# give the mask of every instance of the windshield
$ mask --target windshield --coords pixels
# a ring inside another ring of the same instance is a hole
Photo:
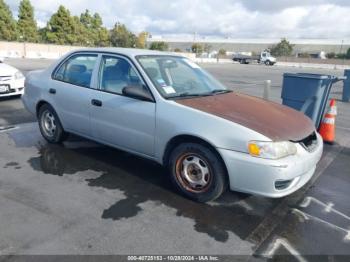
[[[208,73],[193,62],[186,58],[180,57],[160,55],[149,55],[145,56],[139,56],[136,58],[157,89],[163,97],[167,98],[184,97],[199,96],[212,95],[221,93],[230,92],[226,87],[219,82]]]

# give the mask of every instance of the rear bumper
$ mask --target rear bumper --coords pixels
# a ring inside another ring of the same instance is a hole
[[[322,156],[323,148],[323,141],[319,134],[317,134],[318,140],[318,147],[311,153],[305,150],[301,145],[297,145],[298,151],[296,155],[277,160],[271,160],[253,157],[248,154],[239,152],[222,149],[218,149],[225,162],[229,175],[230,189],[236,191],[244,192],[263,196],[276,198],[288,195],[299,189],[309,181],[315,172],[316,166]]]
[[[24,93],[21,98],[22,102],[24,106],[27,111],[34,115],[36,115],[36,105],[34,100],[29,98],[29,96],[25,93]]]

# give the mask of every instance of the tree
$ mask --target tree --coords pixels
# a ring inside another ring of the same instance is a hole
[[[73,16],[73,26],[74,36],[75,34],[74,42],[71,44],[75,44],[83,46],[93,46],[94,44],[94,40],[92,39],[91,38],[88,31],[85,27],[80,21],[80,18],[77,16]]]
[[[165,42],[162,41],[158,42],[152,42],[149,49],[152,50],[167,51],[169,48],[168,44]]]
[[[192,44],[191,48],[192,52],[198,54],[202,54],[203,52],[203,47],[202,45],[198,43],[193,43],[195,44]]]
[[[205,45],[204,43],[203,51],[209,54],[212,48],[212,46],[211,45],[206,43]]]
[[[142,32],[138,34],[136,41],[136,47],[139,48],[143,49],[146,48],[147,44],[146,41],[147,43],[147,38],[149,34],[148,32]]]
[[[109,32],[106,27],[101,27],[98,31],[98,42],[94,44],[101,47],[103,47],[110,46],[111,42],[110,41],[110,37]]]
[[[112,45],[118,47],[135,47],[136,45],[136,37],[133,33],[128,30],[124,24],[119,24],[121,23],[117,22],[112,30],[111,29],[110,36]]]
[[[71,16],[69,10],[64,7],[64,6],[60,5],[57,12],[52,15],[47,25],[46,38],[48,42],[58,44],[70,44],[72,45],[76,43],[77,39],[76,33],[77,25],[76,26],[77,21]]]
[[[226,50],[222,48],[218,50],[220,51],[217,53],[221,56],[225,56],[226,54]]]
[[[282,38],[280,42],[276,45],[271,48],[271,54],[275,56],[289,56],[291,55],[293,51],[293,46],[295,45],[289,44],[291,43],[284,38]]]
[[[93,28],[93,18],[89,11],[89,10],[86,9],[85,12],[80,15],[79,22],[81,24],[82,28],[81,29],[81,33],[84,35],[80,38],[85,42],[85,45],[90,46],[94,46],[98,39],[98,35],[95,34]],[[79,27],[78,22],[79,21],[76,21],[77,27]]]
[[[333,59],[337,57],[336,56],[335,52],[329,52],[331,53],[327,53],[326,57],[329,59]]]
[[[12,41],[17,39],[17,32],[16,23],[8,6],[3,0],[0,0],[0,40]]]
[[[47,39],[46,35],[48,30],[47,31],[47,27],[42,27],[44,28],[39,28],[38,31],[39,39],[38,41],[42,43],[44,43],[48,42]]]
[[[89,10],[86,10],[85,12],[80,15],[80,22],[85,29],[85,33],[84,31],[86,45],[93,46],[108,46],[110,43],[109,38],[109,34],[108,30],[104,27],[103,28],[103,24],[101,16],[97,13],[93,15],[90,14]]]
[[[37,42],[39,39],[38,31],[36,22],[34,16],[34,9],[30,2],[30,0],[22,0],[20,3],[19,8],[18,21],[17,25],[19,34],[21,40],[31,42]]]
[[[348,48],[346,54],[346,58],[349,59],[350,59],[350,48]]]
[[[103,26],[103,22],[101,16],[97,13],[95,13],[92,20],[92,29],[94,34],[96,34],[95,42],[95,46],[109,46],[110,44],[110,36],[108,31],[106,27]]]

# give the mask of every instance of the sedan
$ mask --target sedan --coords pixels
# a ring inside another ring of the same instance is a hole
[[[0,57],[0,97],[19,95],[22,95],[24,90],[24,84],[25,78],[23,74],[17,69],[11,66],[4,63],[3,64],[4,59]]]
[[[201,202],[210,201],[218,197],[227,189],[270,197],[282,197],[292,193],[306,184],[313,175],[323,150],[323,141],[315,129],[312,121],[301,113],[285,106],[258,98],[234,92],[226,87],[192,61],[176,54],[145,50],[116,48],[100,48],[79,50],[69,53],[47,69],[30,73],[25,84],[25,92],[22,98],[25,107],[38,118],[39,128],[44,138],[51,143],[61,143],[72,133],[152,160],[166,167],[171,180],[177,190],[190,199]]]

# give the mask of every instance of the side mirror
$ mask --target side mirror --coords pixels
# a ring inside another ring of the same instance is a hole
[[[127,86],[122,89],[122,91],[123,95],[133,98],[145,101],[155,102],[154,101],[153,97],[149,91],[141,87],[135,86]]]

